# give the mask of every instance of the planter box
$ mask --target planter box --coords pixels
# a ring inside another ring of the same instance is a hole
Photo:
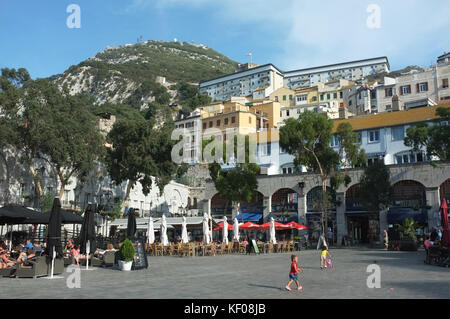
[[[131,271],[133,261],[129,262],[125,262],[121,260],[119,260],[119,266],[120,270],[125,271]]]
[[[418,244],[416,240],[402,240],[399,242],[400,250],[403,251],[417,251],[418,249]]]

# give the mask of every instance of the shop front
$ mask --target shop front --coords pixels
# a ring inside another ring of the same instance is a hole
[[[373,213],[363,212],[351,213],[347,212],[346,215],[347,225],[347,229],[348,233],[346,239],[349,240],[352,245],[368,244],[372,244],[380,240],[380,228],[379,213]]]

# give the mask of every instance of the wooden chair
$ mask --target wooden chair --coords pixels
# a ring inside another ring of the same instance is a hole
[[[194,247],[196,247],[192,244],[188,243],[187,244],[183,244],[181,250],[182,248],[182,255],[185,256],[193,256],[195,255],[195,251]]]
[[[222,254],[226,253],[227,249],[227,245],[224,243],[222,243],[217,247],[216,252],[219,255],[224,255]]]
[[[180,255],[182,251],[182,243],[180,242],[176,244],[174,244],[173,250],[172,254],[173,252],[173,255]]]
[[[288,248],[287,248],[289,252],[294,252],[295,246],[294,242],[289,242],[288,244]]]
[[[281,247],[281,252],[287,252],[288,250],[288,244],[287,242],[283,242],[282,246]]]
[[[268,245],[267,252],[273,253],[274,251],[274,244],[271,242],[269,242]]]
[[[155,256],[163,256],[163,247],[161,243],[157,244],[155,244]]]
[[[213,245],[209,244],[207,246],[206,244],[205,251],[205,256],[212,256],[214,254],[214,250]]]
[[[247,246],[240,243],[239,246],[239,253],[244,254],[246,253],[246,248]]]
[[[229,242],[227,248],[227,253],[230,254],[233,252],[233,242]]]

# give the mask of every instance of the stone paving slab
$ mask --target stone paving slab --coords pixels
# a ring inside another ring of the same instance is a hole
[[[288,292],[283,289],[288,280],[291,253],[254,255],[234,255],[195,257],[149,257],[149,269],[122,273],[120,270],[99,268],[81,271],[81,288],[68,288],[66,283],[69,273],[62,274],[63,279],[0,278],[0,298],[66,298],[153,298],[161,299],[176,298],[261,299],[332,298],[350,298],[354,299],[371,298],[450,298],[450,269],[424,264],[424,252],[401,252],[361,249],[330,249],[334,259],[335,270],[319,270],[320,252],[316,250],[296,252],[299,257],[299,264],[305,270],[300,276],[303,292],[292,291]],[[368,288],[366,283],[368,275],[367,266],[375,263],[381,267],[381,288]]]

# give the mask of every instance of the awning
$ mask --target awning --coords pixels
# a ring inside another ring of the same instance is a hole
[[[427,216],[427,212],[424,208],[424,210],[415,210],[411,208],[393,207],[391,207],[387,213],[387,220],[389,224],[403,224],[404,220],[407,218],[413,218],[414,221],[420,223],[426,223],[428,219]]]
[[[241,222],[244,221],[244,222],[249,221],[259,222],[262,217],[262,213],[245,213],[245,212],[237,215],[236,217],[240,223]]]

